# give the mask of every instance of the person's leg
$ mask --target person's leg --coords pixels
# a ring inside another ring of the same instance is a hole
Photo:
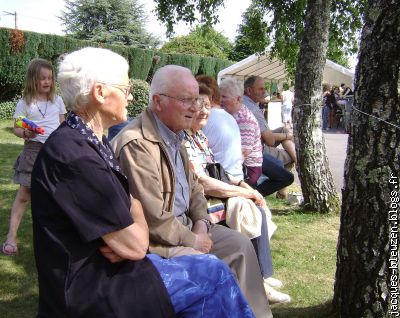
[[[3,247],[3,253],[11,255],[17,253],[17,245],[16,241],[17,233],[19,226],[26,209],[26,207],[30,200],[30,188],[22,185],[21,184],[13,203],[10,215],[9,229],[6,240]]]
[[[242,234],[223,226],[215,225],[210,231],[213,242],[213,246],[210,253],[215,255],[227,263],[231,270],[237,278],[240,288],[257,318],[262,317],[272,317],[263,283],[257,258],[254,248],[250,240]]]
[[[217,318],[222,317],[254,317],[251,308],[247,303],[241,291],[228,267],[214,255],[206,254],[175,257],[170,259],[164,259],[157,255],[153,254],[146,255],[152,262],[159,272],[171,299],[173,306],[178,317],[213,317]]]
[[[270,155],[264,152],[263,156],[263,160],[262,169],[264,175],[268,177],[268,179],[261,183],[256,188],[263,196],[267,196],[293,183],[294,179],[294,175],[283,167],[283,163]]]
[[[257,183],[258,180],[262,173],[262,169],[261,166],[255,166],[257,167],[250,166],[246,166],[246,176],[245,174],[246,183],[250,185],[252,187],[256,187]]]
[[[333,120],[334,116],[333,109],[331,108],[329,108],[329,113],[328,117],[329,115],[328,122],[328,128],[333,128],[333,123],[334,125]]]
[[[322,130],[326,130],[328,125],[328,120],[329,108],[327,106],[323,106],[322,111]]]
[[[291,160],[295,165],[297,161],[297,157],[295,147],[295,143],[290,140],[285,140],[281,142],[283,148],[287,153],[290,157]]]
[[[263,278],[267,278],[273,275],[273,270],[272,259],[270,250],[269,237],[268,232],[266,214],[260,207],[259,209],[262,216],[261,235],[251,240],[255,250],[260,268],[261,272]]]

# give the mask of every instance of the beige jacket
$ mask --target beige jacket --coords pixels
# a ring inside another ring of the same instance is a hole
[[[150,236],[150,252],[159,254],[164,257],[170,257],[177,246],[193,247],[195,242],[195,234],[175,217],[173,210],[173,205],[175,197],[175,173],[171,162],[168,156],[167,147],[160,136],[158,128],[151,109],[146,109],[142,114],[131,122],[113,139],[112,144],[114,151],[123,171],[128,178],[130,191],[133,197],[141,202],[149,228]],[[186,215],[194,222],[201,219],[208,219],[207,208],[207,202],[205,198],[203,189],[190,169],[186,149],[182,146],[180,151],[191,191],[190,196],[189,210]]]

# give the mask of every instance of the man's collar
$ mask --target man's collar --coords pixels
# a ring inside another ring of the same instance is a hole
[[[156,123],[157,126],[160,132],[160,134],[164,142],[168,145],[180,145],[184,137],[184,132],[183,130],[176,133],[175,133],[168,128],[160,119],[157,115],[157,114],[153,112],[153,115],[155,119]]]
[[[258,103],[254,102],[249,96],[245,95],[243,97],[243,102],[244,104],[249,103],[253,104],[254,105],[258,105]]]

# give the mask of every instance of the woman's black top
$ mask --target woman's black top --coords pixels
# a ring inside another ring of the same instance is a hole
[[[120,318],[145,317],[174,317],[174,311],[167,292],[159,274],[149,259],[111,263],[99,252],[99,247],[104,245],[102,238],[105,234],[123,229],[134,222],[130,213],[130,199],[127,180],[120,172],[105,136],[101,143],[84,123],[75,115],[69,117],[48,139],[38,156],[32,174],[32,209],[35,256],[39,281],[39,302],[38,317],[116,317]]]

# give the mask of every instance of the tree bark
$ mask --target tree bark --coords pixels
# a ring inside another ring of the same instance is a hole
[[[398,89],[400,54],[400,5],[398,0],[369,0],[362,36],[359,57],[359,63],[356,70],[355,97],[348,147],[348,155],[345,165],[345,179],[337,255],[337,269],[333,303],[340,313],[341,317],[387,317],[395,311],[393,294],[394,284],[399,282],[398,263],[398,241],[398,201],[399,197],[400,111]],[[397,295],[397,314],[399,314],[398,303],[399,299]],[[397,270],[397,277],[392,276]]]
[[[340,201],[336,192],[325,149],[325,142],[321,128],[321,85],[323,69],[325,65],[329,31],[331,0],[309,0],[307,4],[304,35],[301,45],[296,69],[295,88],[295,100],[293,112],[295,142],[298,160],[297,168],[306,207],[323,213],[339,211]]]

